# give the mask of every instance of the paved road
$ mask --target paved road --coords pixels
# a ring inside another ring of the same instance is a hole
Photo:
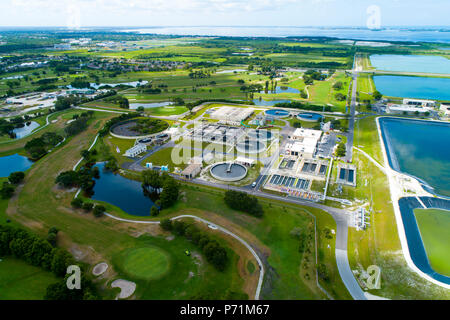
[[[344,160],[347,161],[351,162],[352,160],[352,150],[354,138],[354,125],[355,121],[356,105],[356,101],[357,95],[356,97],[357,89],[357,83],[358,73],[355,71],[353,74],[353,80],[352,93],[350,109],[349,127],[347,136],[346,153]]]
[[[389,71],[375,70],[360,70],[358,71],[362,73],[373,74],[378,74],[383,75],[381,74],[395,75],[414,76],[422,76],[422,77],[426,76],[431,77],[429,76],[436,77],[450,77],[450,75],[446,74],[434,73],[409,72]],[[351,71],[349,70],[349,72],[353,72]]]

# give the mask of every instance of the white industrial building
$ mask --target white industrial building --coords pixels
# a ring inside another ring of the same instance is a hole
[[[398,104],[388,104],[386,107],[386,113],[393,114],[418,114],[416,113],[423,114],[429,112],[433,110],[433,108],[418,106],[414,105]]]
[[[209,115],[213,119],[220,120],[228,122],[234,122],[241,123],[239,122],[244,121],[247,119],[254,113],[254,109],[250,108],[243,108],[237,107],[225,106],[217,109]]]
[[[404,105],[420,107],[427,108],[434,108],[436,104],[436,101],[418,99],[414,99],[404,98],[402,104]]]
[[[294,132],[291,138],[293,142],[287,143],[285,149],[287,155],[296,156],[304,158],[312,158],[314,155],[319,141],[321,137],[323,132],[319,130],[307,129],[301,128],[297,128]]]
[[[147,145],[145,144],[139,143],[134,146],[126,151],[124,155],[124,156],[129,157],[135,157],[140,154],[147,151]]]
[[[316,141],[320,140],[321,137],[323,132],[320,130],[307,129],[301,128],[297,128],[292,135],[292,139],[295,140],[302,141],[308,138],[318,140]]]

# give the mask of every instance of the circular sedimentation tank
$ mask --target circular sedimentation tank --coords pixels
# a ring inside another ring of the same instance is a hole
[[[218,180],[229,182],[233,182],[241,180],[245,178],[247,174],[247,168],[240,164],[228,162],[224,162],[216,164],[211,167],[210,172],[213,177]]]
[[[236,146],[237,151],[241,153],[250,154],[256,154],[262,152],[266,150],[266,144],[261,141],[257,140],[251,140],[247,138],[246,139],[238,143]]]
[[[266,130],[261,130],[258,129],[254,130],[250,130],[248,133],[248,137],[255,140],[262,141],[269,141],[273,139],[274,139],[274,137],[272,133],[270,131]]]
[[[265,113],[266,115],[278,118],[284,118],[289,116],[290,114],[290,112],[286,110],[278,109],[269,109],[271,110],[266,110]]]
[[[320,120],[324,117],[321,115],[316,113],[308,112],[304,112],[306,113],[301,113],[297,114],[297,118],[300,120],[305,121],[315,122]]]
[[[165,121],[160,119],[144,118],[136,118],[122,121],[115,124],[110,128],[110,133],[120,138],[128,139],[139,138],[143,138],[153,136],[159,134],[168,128],[169,124]],[[138,125],[145,129],[150,129],[155,128],[155,130],[149,130],[141,132],[137,128]],[[144,123],[141,122],[144,121]]]

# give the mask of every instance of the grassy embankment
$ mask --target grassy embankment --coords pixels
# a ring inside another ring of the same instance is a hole
[[[381,290],[369,290],[370,293],[394,299],[446,299],[450,298],[449,292],[442,288],[432,284],[422,278],[407,266],[402,253],[392,203],[386,199],[390,192],[387,178],[383,172],[359,152],[355,150],[354,162],[357,166],[357,173],[359,177],[355,197],[364,200],[368,206],[367,208],[370,214],[370,225],[367,230],[361,231],[351,228],[349,230],[348,255],[351,269],[366,270],[368,266],[375,264],[381,268]],[[355,127],[355,146],[359,147],[372,156],[375,160],[384,165],[377,129],[374,117],[368,117],[358,121]]]

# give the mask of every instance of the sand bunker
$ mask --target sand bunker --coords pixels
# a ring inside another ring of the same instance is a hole
[[[103,274],[108,268],[108,264],[103,262],[98,264],[93,268],[92,273],[95,276],[99,276]]]
[[[134,292],[136,288],[136,284],[133,282],[121,279],[119,279],[112,282],[111,286],[112,288],[116,288],[116,287],[121,289],[121,291],[117,297],[119,299],[124,299],[130,297]]]

